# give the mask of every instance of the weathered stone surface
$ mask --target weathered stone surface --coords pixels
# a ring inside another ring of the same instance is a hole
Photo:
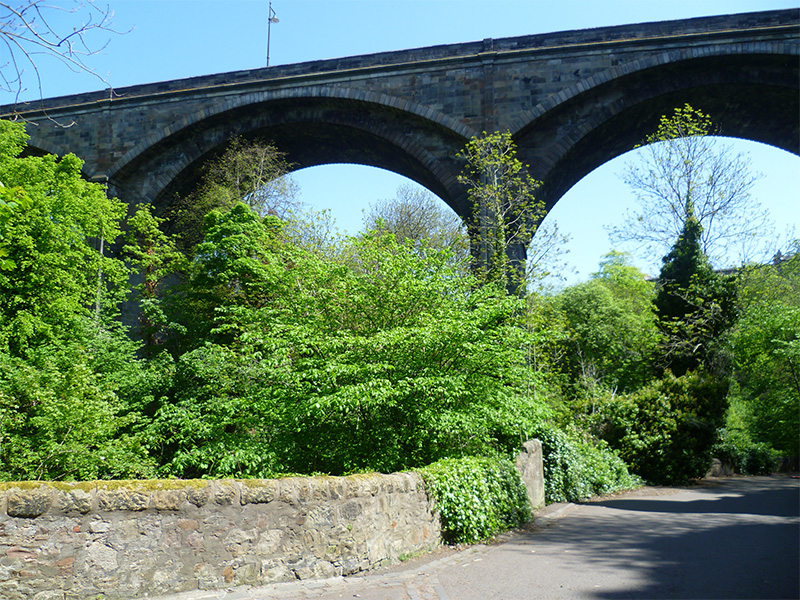
[[[48,590],[39,592],[34,595],[33,600],[64,600],[66,596],[64,591],[56,591]]]
[[[545,497],[543,463],[543,458],[541,444],[540,440],[529,440],[523,444],[523,451],[516,457],[515,465],[520,474],[527,491],[532,510],[545,506]]]
[[[13,490],[7,497],[7,514],[12,517],[33,518],[40,516],[50,508],[52,500],[53,490],[46,486],[41,486],[36,488],[27,490]]]
[[[77,600],[101,597],[113,600],[206,589],[352,574],[397,560],[399,556],[433,548],[440,543],[440,522],[417,474],[403,474],[340,477],[288,478],[278,480],[198,482],[98,482],[65,489],[42,484],[22,484],[0,493],[8,514],[0,514],[0,598]]]
[[[91,569],[98,569],[105,572],[112,572],[117,570],[120,566],[118,560],[118,552],[104,543],[96,542],[90,545],[87,550],[87,566]]]
[[[711,466],[709,470],[706,474],[706,477],[723,477],[732,475],[734,472],[733,466],[725,462],[724,462],[717,458],[713,458]]]
[[[113,490],[103,489],[99,491],[99,497],[98,506],[101,511],[139,511],[144,510],[148,507],[149,501],[149,495],[143,491],[121,487]]]
[[[6,549],[5,552],[6,557],[13,559],[20,559],[24,561],[29,561],[35,559],[37,555],[35,551],[17,546],[13,546]]]
[[[180,519],[176,522],[179,528],[184,531],[196,531],[199,527],[199,522],[194,519]]]
[[[263,577],[270,581],[277,582],[290,581],[295,579],[294,575],[283,559],[268,559],[261,562],[261,570]]]
[[[280,483],[275,480],[252,480],[244,483],[241,493],[241,504],[261,504],[271,502],[279,495],[280,487]]]
[[[93,496],[91,493],[81,489],[75,489],[60,493],[59,501],[60,509],[65,513],[69,513],[76,512],[82,514],[86,514],[90,512],[92,508]]]
[[[206,486],[198,488],[187,488],[187,500],[191,503],[198,507],[202,506],[208,502],[209,495],[209,491]]]
[[[295,485],[299,478],[293,477],[284,478],[279,481],[280,485],[278,498],[282,502],[295,506],[299,504],[298,491],[297,486]]]
[[[329,479],[322,477],[309,478],[308,485],[309,485],[310,497],[313,501],[326,500],[329,496]]]
[[[223,482],[221,481],[216,483],[216,488],[214,491],[214,502],[217,504],[222,506],[231,505],[237,502],[238,490],[236,486],[234,486],[232,482]]]
[[[425,494],[405,491],[407,481],[414,481],[414,475],[363,475],[345,478],[322,477],[256,481],[179,482],[163,481],[96,482],[69,489],[24,484],[0,494],[0,501],[18,516],[0,515],[0,540],[5,549],[0,558],[0,598],[61,597],[71,600],[102,597],[113,600],[202,589],[216,589],[238,585],[256,585],[299,578],[326,577],[352,573],[439,545],[439,523]],[[25,589],[15,587],[17,581],[25,581]]]
[[[179,490],[173,489],[171,490],[155,490],[152,494],[151,499],[151,508],[158,510],[166,510],[177,511],[186,500],[187,496],[186,490],[181,489]]]
[[[89,522],[87,526],[87,530],[91,533],[103,533],[107,532],[111,529],[112,525],[109,521],[103,520],[98,516]]]

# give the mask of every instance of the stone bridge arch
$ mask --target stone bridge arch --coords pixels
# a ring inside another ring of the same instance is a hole
[[[298,89],[292,93],[254,94],[232,99],[212,111],[204,109],[144,139],[116,162],[107,174],[112,190],[130,201],[134,192],[138,194],[138,200],[152,202],[157,208],[164,209],[176,194],[184,194],[198,182],[203,164],[222,150],[232,137],[257,138],[273,143],[297,169],[325,164],[352,163],[387,169],[416,181],[444,200],[462,217],[470,216],[465,197],[456,180],[460,168],[454,156],[474,133],[470,128],[445,115],[394,97],[344,88],[322,88],[317,90]]]
[[[772,44],[772,52],[754,53],[747,43],[712,48],[698,57],[693,49],[683,49],[642,58],[608,70],[571,86],[557,97],[548,98],[518,120],[513,135],[518,144],[521,158],[530,165],[533,176],[544,182],[539,194],[549,211],[575,183],[594,169],[641,144],[646,136],[656,130],[660,117],[687,103],[709,114],[719,128],[719,134],[765,143],[800,155],[800,63],[797,44]]]

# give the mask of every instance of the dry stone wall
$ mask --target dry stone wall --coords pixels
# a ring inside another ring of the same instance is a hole
[[[440,543],[440,525],[417,474],[401,474],[230,481],[129,481],[64,484],[30,482],[0,484],[0,597],[6,599],[61,600],[95,598],[124,599],[195,590],[349,574],[397,560],[401,555],[431,549]]]

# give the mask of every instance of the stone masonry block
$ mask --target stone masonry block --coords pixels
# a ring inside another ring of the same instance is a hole
[[[49,510],[52,502],[53,490],[47,486],[42,486],[31,489],[25,490],[13,490],[7,497],[7,514],[12,517],[33,518],[40,516]]]

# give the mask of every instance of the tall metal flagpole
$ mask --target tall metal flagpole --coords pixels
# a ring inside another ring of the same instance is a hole
[[[275,12],[272,7],[272,2],[269,2],[268,30],[267,50],[266,57],[266,66],[269,67],[270,51],[271,25],[273,23],[278,23],[279,21]]]

